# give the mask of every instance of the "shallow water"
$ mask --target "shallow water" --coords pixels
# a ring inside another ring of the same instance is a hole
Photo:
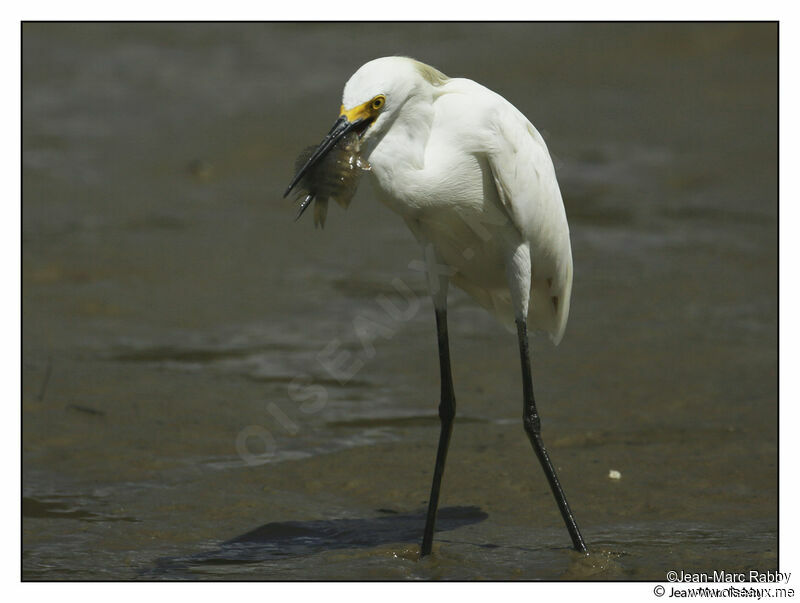
[[[22,571],[24,579],[664,579],[667,571],[777,569],[777,192],[776,27],[772,25],[448,24],[26,24],[23,28],[23,439]],[[519,370],[515,339],[457,290],[451,294],[450,329],[458,412],[442,493],[442,516],[432,558],[416,561],[438,433],[438,373],[433,315],[416,261],[421,252],[400,219],[375,201],[365,181],[346,213],[334,206],[322,232],[307,217],[294,224],[295,205],[281,198],[299,150],[324,136],[336,115],[343,82],[379,48],[381,54],[411,54],[451,75],[475,78],[512,100],[544,134],[554,158],[571,226],[575,274],[570,324],[558,349],[541,336],[533,338],[535,384],[546,442],[592,554],[575,554],[521,426]]]

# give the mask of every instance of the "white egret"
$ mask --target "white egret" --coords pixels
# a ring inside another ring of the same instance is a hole
[[[540,420],[535,404],[529,356],[528,326],[548,332],[555,345],[561,340],[568,319],[572,280],[572,260],[568,224],[552,161],[541,135],[520,111],[500,95],[469,79],[449,78],[431,66],[406,57],[386,57],[370,61],[357,70],[344,87],[340,115],[333,128],[292,180],[286,194],[350,132],[357,133],[380,199],[402,217],[424,249],[430,292],[434,303],[440,360],[441,392],[439,411],[441,430],[420,556],[430,554],[441,483],[456,407],[450,364],[447,322],[447,293],[450,280],[502,321],[516,324],[522,371],[524,428],[543,468],[576,550],[587,551],[541,437]]]

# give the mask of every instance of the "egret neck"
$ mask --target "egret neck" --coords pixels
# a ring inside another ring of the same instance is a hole
[[[391,120],[373,136],[369,129],[364,135],[364,154],[372,169],[372,173],[379,187],[388,196],[402,201],[413,189],[408,187],[408,182],[418,181],[425,166],[425,156],[435,114],[431,86],[427,82],[421,81],[419,86],[403,105],[401,109],[386,116]],[[402,182],[402,187],[395,186]]]

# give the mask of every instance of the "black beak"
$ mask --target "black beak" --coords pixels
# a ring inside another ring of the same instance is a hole
[[[307,172],[327,154],[337,143],[342,138],[348,133],[365,125],[363,119],[358,119],[353,122],[349,122],[345,116],[340,116],[324,139],[306,162],[298,171],[287,188],[283,196],[286,197]]]

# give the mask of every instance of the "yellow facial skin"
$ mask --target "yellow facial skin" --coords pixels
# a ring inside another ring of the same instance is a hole
[[[375,119],[385,104],[385,97],[382,95],[378,95],[367,102],[348,110],[342,105],[340,109],[340,116],[344,116],[350,123],[361,120]]]

